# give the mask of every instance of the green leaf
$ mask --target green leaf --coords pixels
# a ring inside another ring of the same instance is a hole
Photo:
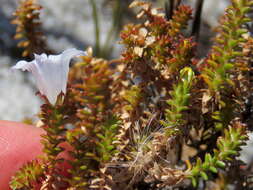
[[[217,173],[218,172],[216,168],[212,166],[210,166],[209,170],[214,173]]]
[[[191,176],[191,180],[193,187],[197,187],[197,182],[196,178],[192,177]]]
[[[200,173],[201,176],[204,180],[208,180],[208,177],[206,173],[202,171]]]
[[[219,161],[219,159],[216,163],[217,166],[221,168],[225,168],[226,164],[222,161]]]

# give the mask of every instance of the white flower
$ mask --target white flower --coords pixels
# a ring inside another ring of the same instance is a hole
[[[36,80],[37,86],[41,94],[46,96],[50,103],[54,105],[56,102],[58,96],[61,92],[66,93],[67,80],[68,76],[70,60],[76,56],[82,56],[86,55],[86,53],[77,49],[73,48],[74,49],[68,49],[64,51],[58,55],[51,55],[47,56],[45,53],[40,55],[34,54],[35,58],[33,61],[29,62],[23,60],[18,62],[12,69],[20,69],[23,71],[27,71],[31,72],[34,76]]]

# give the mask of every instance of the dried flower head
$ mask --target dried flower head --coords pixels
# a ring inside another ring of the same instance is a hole
[[[68,49],[64,51],[58,55],[50,55],[42,54],[40,55],[34,54],[35,58],[33,61],[29,62],[23,60],[19,61],[16,65],[11,68],[14,69],[22,69],[22,71],[27,71],[31,72],[34,76],[36,80],[38,88],[41,94],[46,96],[50,103],[54,105],[56,103],[57,97],[61,92],[66,93],[66,87],[69,69],[69,64],[72,57],[86,55],[86,53],[82,51],[74,49]]]

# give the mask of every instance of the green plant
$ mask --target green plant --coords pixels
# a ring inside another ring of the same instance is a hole
[[[227,10],[221,21],[217,31],[217,36],[208,56],[202,59],[197,59],[195,52],[198,45],[190,35],[185,30],[189,21],[192,17],[190,7],[181,4],[177,6],[171,18],[167,19],[162,9],[154,8],[150,2],[135,1],[129,6],[138,9],[139,23],[126,25],[120,33],[121,43],[125,48],[120,59],[108,61],[103,59],[93,57],[91,48],[87,49],[88,56],[83,56],[81,61],[70,67],[69,82],[66,94],[59,94],[57,105],[51,105],[47,100],[42,107],[40,115],[44,124],[42,128],[46,131],[43,141],[45,155],[41,162],[35,162],[31,166],[40,170],[30,177],[27,169],[21,169],[11,183],[19,188],[35,188],[32,182],[41,183],[48,188],[59,187],[67,189],[132,189],[153,188],[204,189],[210,187],[213,182],[219,189],[229,185],[238,188],[251,188],[246,179],[253,175],[244,169],[238,158],[241,148],[247,141],[251,118],[247,116],[249,109],[245,104],[245,100],[251,100],[252,86],[250,82],[253,42],[246,24],[250,21],[248,14],[252,9],[253,4],[252,0],[231,0],[232,4]],[[59,166],[62,161],[67,161],[71,166],[68,179],[62,176]],[[72,158],[68,160],[59,157],[60,153],[64,152],[63,146],[64,142],[70,147],[69,152]],[[96,53],[101,52],[99,39],[97,39]],[[96,5],[94,1],[90,1],[96,14]],[[238,176],[232,175],[236,169]],[[21,181],[28,178],[27,184]],[[23,168],[31,168],[29,164]],[[95,23],[99,25],[97,17]],[[99,32],[97,27],[97,37]],[[202,182],[202,186],[197,187]]]

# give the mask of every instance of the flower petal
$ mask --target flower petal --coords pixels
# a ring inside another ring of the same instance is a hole
[[[38,89],[39,89],[40,93],[46,96],[51,104],[55,104],[58,96],[61,92],[66,93],[67,80],[68,76],[69,68],[69,64],[72,57],[77,56],[86,55],[86,53],[82,51],[74,49],[65,50],[62,54],[56,55],[51,55],[47,56],[45,53],[40,55],[34,54],[35,60],[31,62],[19,61],[16,65],[11,68],[14,69],[22,69],[23,71],[27,70],[33,74],[36,80]]]
[[[30,72],[31,72],[31,69],[34,63],[34,61],[30,62],[29,62],[22,60],[18,62],[17,63],[15,66],[11,67],[11,69],[21,69],[22,71],[26,71],[26,70]]]
[[[61,76],[61,81],[66,81],[65,83],[67,83],[67,80],[68,76],[70,60],[74,57],[80,56],[84,56],[87,55],[86,52],[78,50],[74,48],[70,48],[72,49],[68,49],[64,51],[63,52],[60,56],[61,56],[60,60],[61,66],[61,71],[62,69]],[[63,83],[62,84],[61,89],[64,94],[66,91],[66,87],[67,85]]]

